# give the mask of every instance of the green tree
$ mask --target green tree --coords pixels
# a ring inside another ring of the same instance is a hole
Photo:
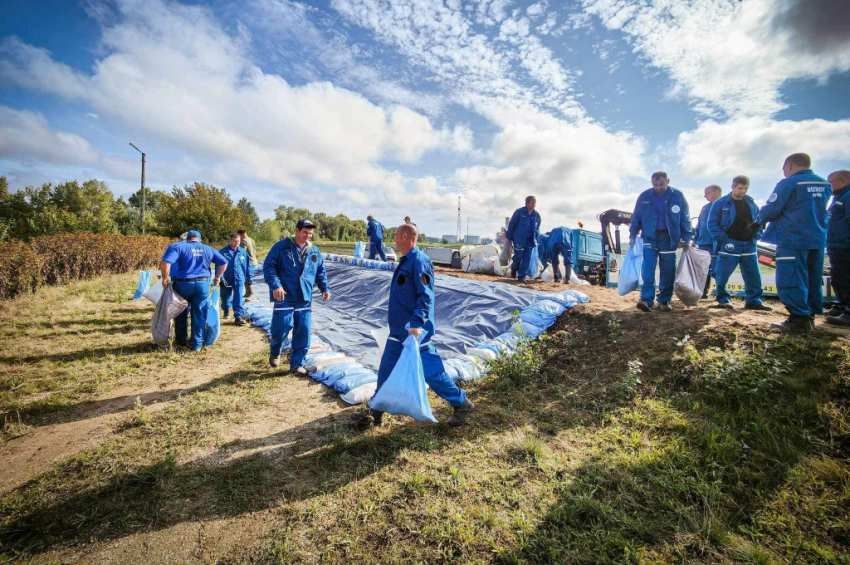
[[[206,241],[217,242],[225,242],[231,232],[248,223],[243,211],[236,207],[225,189],[197,182],[192,185],[181,188],[174,187],[169,195],[164,198],[156,215],[157,222],[166,235],[176,236],[190,229],[199,229]]]
[[[237,203],[236,207],[240,210],[245,218],[247,223],[241,227],[249,232],[255,231],[260,222],[259,217],[254,207],[246,197],[242,197]]]

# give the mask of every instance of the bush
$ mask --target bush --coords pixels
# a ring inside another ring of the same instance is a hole
[[[63,284],[74,280],[87,279],[109,273],[120,273],[156,265],[170,240],[164,237],[152,236],[123,236],[107,234],[77,233],[45,236],[35,238],[29,243],[14,241],[5,244],[6,252],[0,256],[0,299],[11,298],[20,294],[33,291],[43,285]]]

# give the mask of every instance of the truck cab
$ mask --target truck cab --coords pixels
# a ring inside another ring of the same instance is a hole
[[[605,274],[604,263],[603,243],[600,233],[578,228],[571,230],[571,237],[573,268],[575,273],[593,284],[604,284],[604,278]]]

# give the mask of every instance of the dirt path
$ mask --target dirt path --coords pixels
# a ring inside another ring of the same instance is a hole
[[[34,427],[24,435],[10,440],[0,446],[0,458],[6,465],[0,480],[0,495],[12,490],[45,471],[55,462],[96,445],[115,432],[116,428],[138,404],[150,411],[158,411],[179,397],[211,385],[239,369],[250,355],[263,351],[268,346],[260,333],[248,327],[234,327],[231,322],[224,322],[221,337],[214,347],[200,354],[185,353],[176,365],[150,368],[152,372],[163,372],[141,386],[122,384],[92,401],[85,402],[64,416],[62,422]]]

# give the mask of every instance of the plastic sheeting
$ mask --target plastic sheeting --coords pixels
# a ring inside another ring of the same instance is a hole
[[[545,331],[565,310],[589,301],[587,295],[573,289],[552,293],[542,293],[529,289],[496,282],[477,281],[438,275],[435,279],[437,331],[433,341],[443,357],[446,371],[453,380],[475,380],[487,374],[487,361],[515,350],[523,339],[535,338]],[[359,403],[370,397],[377,380],[376,370],[379,360],[379,337],[386,332],[389,289],[395,264],[328,254],[325,264],[333,297],[330,302],[314,301],[313,306],[313,332],[311,350],[305,361],[305,367],[314,379],[337,390],[347,403]],[[269,332],[273,305],[268,301],[269,292],[257,268],[252,274],[257,298],[247,302],[246,307],[251,323]],[[333,351],[327,351],[327,344],[332,344]]]

